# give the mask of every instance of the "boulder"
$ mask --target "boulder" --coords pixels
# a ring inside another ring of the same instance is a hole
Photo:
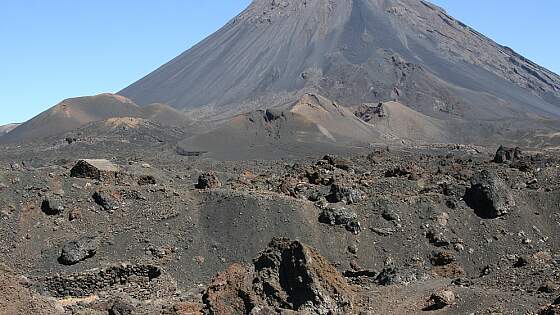
[[[428,301],[428,310],[435,310],[442,309],[448,306],[452,305],[456,303],[456,297],[454,292],[450,290],[446,289],[439,289],[431,295]]]
[[[111,307],[108,311],[108,315],[131,315],[135,313],[135,309],[131,302],[123,298],[117,298],[113,303]]]
[[[143,175],[139,177],[137,182],[139,186],[152,185],[156,185],[157,182],[154,176],[148,175]]]
[[[65,209],[64,204],[61,197],[55,196],[50,196],[48,197],[47,197],[43,200],[41,205],[41,209],[45,214],[50,215],[57,215],[62,213]]]
[[[256,306],[256,300],[258,299],[252,289],[251,282],[251,268],[238,264],[233,264],[225,271],[214,277],[211,281],[203,296],[203,302],[208,313],[217,315],[226,314],[249,314]]]
[[[382,286],[386,286],[398,284],[406,284],[416,282],[421,279],[427,279],[431,276],[421,269],[417,266],[413,265],[407,265],[397,266],[394,261],[390,260],[385,260],[385,267],[377,275],[374,280],[375,283]]]
[[[296,197],[298,196],[297,191],[297,187],[299,183],[300,183],[298,179],[293,177],[287,177],[282,180],[282,181],[279,187],[280,192],[286,195],[293,196],[291,197]]]
[[[341,202],[345,202],[348,204],[353,204],[359,202],[363,200],[365,195],[361,190],[343,184],[337,183],[331,184],[330,194],[327,199],[333,203]]]
[[[220,274],[214,278],[205,293],[203,299],[207,312],[213,314],[273,314],[292,311],[300,313],[325,314],[339,314],[348,313],[352,308],[353,295],[344,277],[324,258],[315,250],[299,242],[281,238],[275,238],[269,245],[253,262],[253,267],[248,267],[237,264],[230,266],[226,272]]]
[[[560,297],[558,297],[552,304],[546,307],[542,308],[538,314],[541,315],[560,315]]]
[[[350,211],[345,208],[324,208],[319,217],[319,222],[321,223],[328,224],[333,226],[338,225],[344,226],[348,231],[355,234],[359,234],[361,230],[361,226],[358,220],[357,215],[355,212]]]
[[[14,171],[18,171],[22,170],[22,166],[21,168],[20,164],[16,163],[14,163],[10,165],[11,169]]]
[[[332,174],[327,173],[324,169],[309,169],[308,171],[307,169],[305,176],[308,180],[310,184],[317,185],[328,185],[332,183],[333,181]]]
[[[511,148],[506,147],[502,145],[498,149],[493,160],[493,162],[502,164],[506,163],[510,163],[518,160],[522,158],[522,152],[519,147]]]
[[[403,281],[402,280],[398,274],[397,269],[394,267],[386,267],[376,276],[375,281],[378,285],[386,286],[395,284],[399,284]]]
[[[69,242],[64,245],[62,249],[61,254],[58,260],[60,264],[67,265],[73,265],[86,259],[93,257],[95,254],[99,245],[99,240],[95,237],[82,237],[74,241]]]
[[[285,118],[285,116],[283,112],[278,110],[272,109],[266,109],[264,112],[263,119],[264,117],[265,122],[271,122],[280,119]]]
[[[77,162],[70,172],[70,177],[103,180],[115,178],[116,175],[119,170],[118,166],[105,159],[82,159]]]
[[[539,315],[560,315],[560,306],[558,305],[552,305],[548,307],[543,309],[539,312]]]
[[[397,222],[401,221],[400,218],[400,216],[393,210],[389,208],[385,208],[382,213],[382,217],[386,220],[388,221]]]
[[[464,198],[468,206],[475,210],[475,212],[479,217],[491,219],[506,215],[515,206],[515,202],[510,190],[506,183],[500,179],[497,175],[485,170],[471,178],[471,186],[466,191]]]
[[[433,266],[443,266],[448,265],[456,261],[456,258],[454,254],[450,252],[446,251],[436,251],[438,252],[433,252],[431,257],[430,258],[430,262],[431,262]]]
[[[105,210],[108,211],[113,211],[118,209],[119,205],[115,198],[106,192],[102,191],[97,191],[92,195],[93,200]]]
[[[217,175],[213,172],[209,172],[207,173],[201,174],[198,179],[197,188],[200,189],[211,189],[220,188],[222,185]]]
[[[336,168],[346,171],[350,171],[352,168],[351,162],[350,161],[336,156],[331,155],[327,155],[323,157],[324,162],[325,161]]]

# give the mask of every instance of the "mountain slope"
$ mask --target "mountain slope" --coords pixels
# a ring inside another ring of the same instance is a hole
[[[8,133],[17,127],[20,124],[6,124],[8,125],[4,125],[0,126],[0,137]]]
[[[169,104],[175,108],[189,110],[201,118],[225,118],[258,108],[269,108],[296,100],[307,92],[318,93],[342,104],[354,104],[396,100],[426,115],[446,119],[457,117],[469,121],[540,117],[560,118],[560,77],[515,53],[509,48],[500,46],[447,14],[444,10],[425,1],[415,0],[289,0],[285,1],[256,0],[247,9],[217,32],[159,69],[119,93],[142,105],[158,102]]]

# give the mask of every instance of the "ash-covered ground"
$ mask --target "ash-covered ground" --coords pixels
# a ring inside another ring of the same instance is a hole
[[[150,124],[131,129],[124,126],[103,134],[90,127],[42,142],[3,147],[0,156],[0,293],[0,314],[276,314],[304,313],[315,314],[557,314],[560,294],[559,245],[560,219],[560,155],[556,153],[491,148],[459,145],[436,145],[412,147],[372,147],[359,152],[330,154],[323,152],[295,159],[224,161],[177,150],[176,143],[184,136],[181,131]]]

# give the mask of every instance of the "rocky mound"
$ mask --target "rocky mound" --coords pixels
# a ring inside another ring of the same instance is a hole
[[[194,136],[183,141],[178,145],[183,152],[206,152],[211,156],[230,159],[271,158],[282,156],[299,156],[316,152],[330,152],[340,150],[350,149],[355,145],[365,145],[368,140],[380,137],[376,132],[356,117],[347,109],[321,96],[309,94],[304,96],[298,101],[282,108],[275,109],[259,110],[245,114],[236,116],[214,130]]]
[[[212,314],[240,314],[281,312],[287,310],[317,314],[345,313],[350,311],[352,307],[352,292],[342,275],[315,250],[297,241],[277,238],[272,240],[267,249],[258,256],[253,262],[253,266],[249,267],[238,265],[233,265],[213,279],[204,296],[204,301],[208,312]]]
[[[297,102],[274,109],[260,110],[236,116],[214,130],[194,136],[181,142],[179,146],[183,152],[205,152],[211,156],[232,159],[263,158],[291,156],[300,156],[306,154],[349,150],[366,147],[373,143],[390,143],[399,144],[403,143],[446,142],[453,138],[446,123],[419,113],[397,102],[380,103],[385,114],[369,120],[366,114],[361,114],[317,94],[304,94]],[[370,108],[370,104],[363,107]]]
[[[446,121],[427,116],[408,107],[398,102],[391,101],[389,102],[383,102],[376,105],[370,104],[362,104],[355,109],[355,115],[363,120],[368,122],[377,131],[385,135],[385,137],[396,141],[415,142],[457,142],[459,137],[453,130],[452,126],[454,125],[452,121]]]

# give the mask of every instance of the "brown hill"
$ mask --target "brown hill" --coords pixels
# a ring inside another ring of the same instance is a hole
[[[448,125],[444,122],[417,112],[397,102],[381,103],[384,110],[383,116],[367,121],[349,107],[345,107],[322,96],[314,94],[306,94],[294,103],[274,109],[259,110],[236,116],[214,130],[187,139],[178,145],[183,152],[205,152],[216,157],[237,159],[252,158],[297,156],[310,153],[340,151],[364,148],[374,143],[398,143],[407,142],[424,143],[428,140],[432,142],[447,142],[453,140],[448,135]]]
[[[162,104],[156,104],[144,107],[140,107],[126,97],[112,94],[100,94],[102,95],[73,98],[65,100],[14,129],[10,133],[3,137],[3,141],[15,142],[22,141],[26,141],[58,135],[89,124],[93,122],[102,121],[112,118],[122,118],[127,117],[148,119],[163,125],[174,125],[183,126],[188,124],[189,122],[185,115],[170,107]]]

